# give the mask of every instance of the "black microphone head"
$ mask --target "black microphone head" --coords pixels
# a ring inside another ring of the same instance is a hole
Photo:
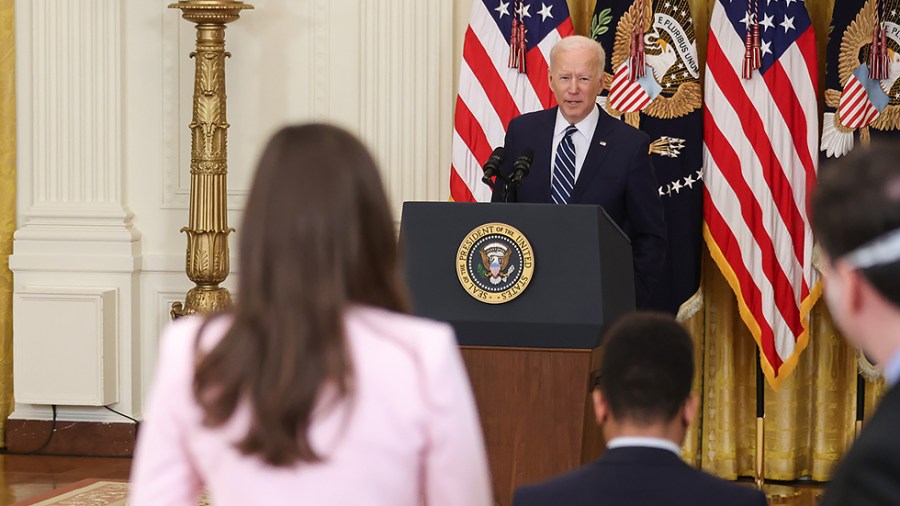
[[[513,164],[513,173],[511,179],[512,185],[516,188],[523,178],[529,174],[534,155],[534,150],[530,148],[525,148]]]
[[[529,148],[525,148],[517,159],[514,163],[514,170],[523,172],[526,176],[530,170],[530,166],[533,160],[534,154],[533,149]]]
[[[493,184],[491,178],[498,175],[500,171],[499,167],[505,156],[505,147],[495,148],[483,166],[483,171],[484,175],[482,181],[493,188]]]
[[[499,171],[499,167],[505,156],[505,147],[495,148],[483,166],[483,170],[488,177],[496,175]]]
[[[486,164],[492,162],[498,165],[502,162],[505,157],[506,152],[504,147],[501,146],[494,149],[489,158]]]

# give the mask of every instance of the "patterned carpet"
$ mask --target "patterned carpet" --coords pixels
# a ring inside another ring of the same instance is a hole
[[[78,482],[26,500],[15,503],[11,506],[125,506],[128,492],[128,482],[90,479]],[[797,488],[774,485],[767,485],[766,490],[770,505],[815,506],[821,495],[821,489],[817,487],[805,487]],[[211,506],[205,493],[198,503],[198,506]]]
[[[128,483],[121,481],[108,481],[92,479],[81,481],[17,503],[11,506],[125,506],[128,492]],[[198,506],[211,506],[205,495],[198,501]]]

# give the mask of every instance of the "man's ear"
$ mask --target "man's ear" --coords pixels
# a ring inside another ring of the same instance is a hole
[[[682,417],[684,421],[685,427],[689,426],[696,418],[699,407],[699,398],[695,393],[691,393],[682,408]]]
[[[854,313],[859,312],[863,307],[865,296],[864,292],[868,283],[859,271],[844,261],[839,260],[833,267],[836,272],[842,279],[841,288],[841,297],[846,303],[846,308]]]
[[[599,425],[603,425],[606,421],[609,414],[608,405],[599,388],[595,388],[592,392],[592,397],[596,421]]]
[[[854,312],[858,312],[862,309],[863,303],[863,286],[866,282],[862,277],[861,273],[857,270],[853,270],[850,275],[848,282],[849,295],[849,299],[850,306]]]

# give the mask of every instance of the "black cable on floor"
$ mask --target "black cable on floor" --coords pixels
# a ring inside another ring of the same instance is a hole
[[[57,419],[57,407],[54,403],[52,406],[51,404],[52,412],[52,419],[51,428],[44,443],[39,447],[31,451],[23,453],[26,455],[30,455],[35,454],[45,449],[49,444],[54,434],[56,429]]]
[[[141,422],[123,413],[117,411],[108,406],[103,406],[103,407],[112,412],[123,417],[132,421],[136,424],[140,423]]]
[[[108,410],[114,413],[134,422],[135,424],[135,439],[140,431],[141,422],[125,414],[115,410],[108,406],[103,406]]]

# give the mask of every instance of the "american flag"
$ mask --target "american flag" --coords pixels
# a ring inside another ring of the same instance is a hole
[[[464,41],[458,96],[456,102],[450,186],[452,200],[461,202],[490,201],[491,189],[481,182],[482,172],[481,166],[487,161],[494,147],[502,146],[509,121],[520,114],[548,108],[556,105],[548,80],[549,56],[551,48],[560,39],[574,32],[565,0],[475,0]],[[510,37],[514,18],[525,24],[525,73],[520,73],[518,68],[510,68]]]
[[[806,198],[815,183],[817,164],[818,111],[816,97],[818,69],[815,34],[803,0],[717,0],[711,16],[705,85],[704,150],[704,236],[712,256],[737,296],[740,314],[760,347],[762,369],[773,388],[792,371],[808,341],[808,313],[822,291],[812,262],[813,240],[806,212]],[[759,67],[751,71],[749,80],[742,77],[745,55],[749,55],[754,25],[758,26]]]

